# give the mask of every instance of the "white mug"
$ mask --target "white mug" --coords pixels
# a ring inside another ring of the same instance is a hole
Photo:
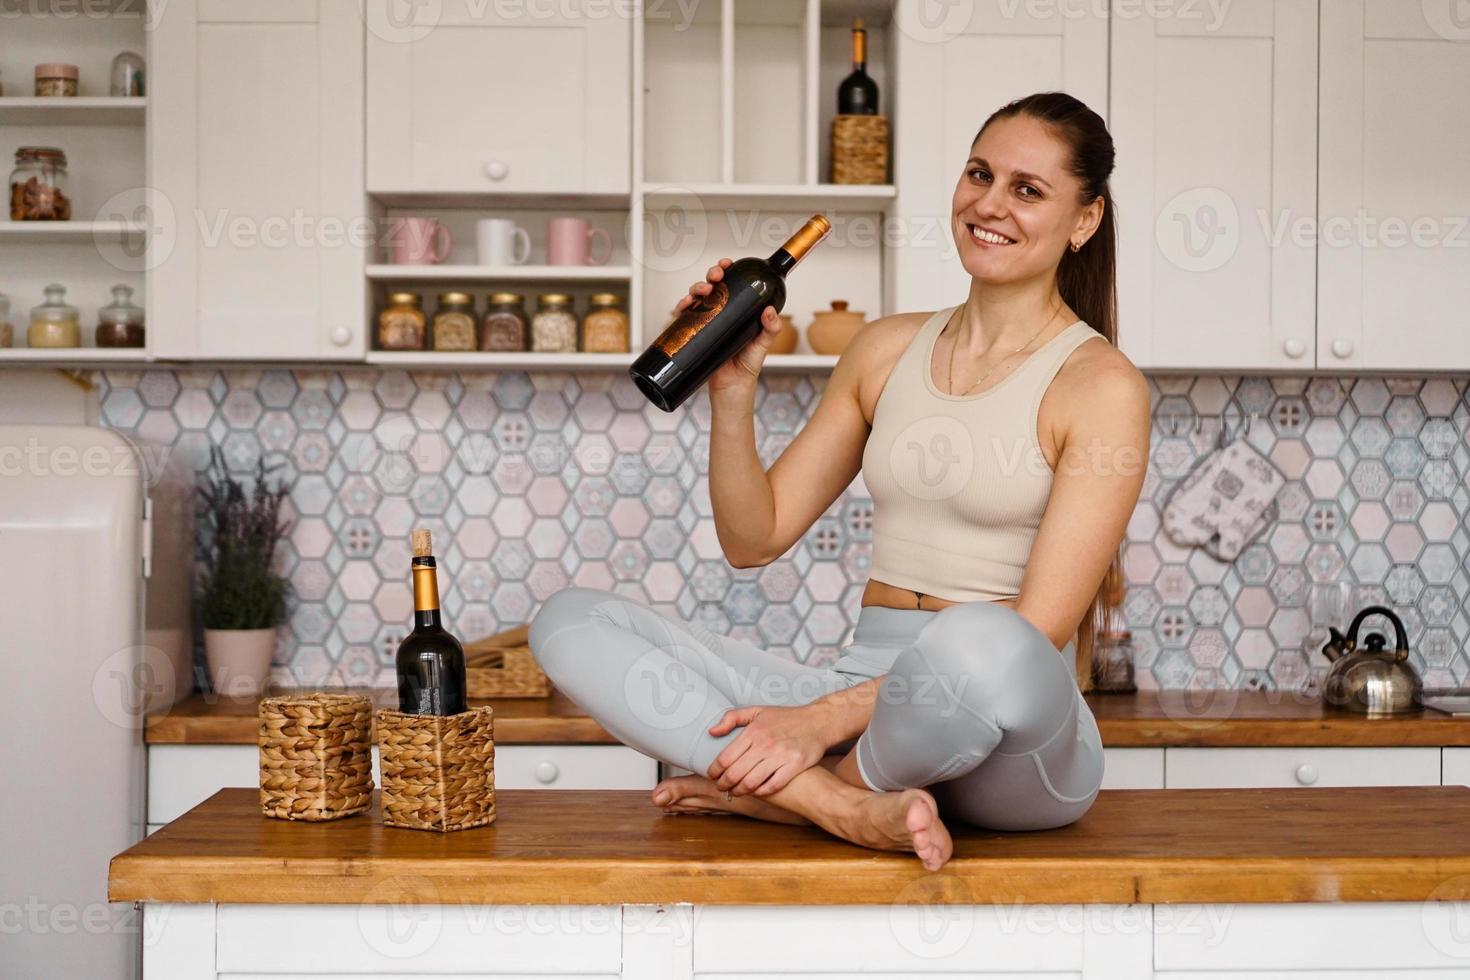
[[[523,264],[530,258],[531,244],[528,232],[508,219],[491,218],[478,220],[476,226],[477,260],[480,266],[498,266]],[[522,247],[517,250],[517,243]]]

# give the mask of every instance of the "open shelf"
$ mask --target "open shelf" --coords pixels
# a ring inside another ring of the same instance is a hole
[[[633,273],[629,266],[567,266],[523,265],[498,267],[463,265],[379,265],[367,266],[367,275],[370,280],[390,282],[442,282],[453,281],[476,282],[571,282],[601,282],[626,283]]]
[[[77,125],[144,125],[147,101],[144,97],[50,97],[46,98],[24,97],[2,97],[0,101],[0,125],[29,126],[39,127]]]
[[[694,199],[699,203],[756,208],[810,206],[883,211],[896,194],[894,185],[789,184],[713,184],[684,185],[668,184],[644,184],[643,191],[648,200],[656,203]]]
[[[146,348],[103,348],[89,347],[45,349],[20,347],[16,348],[0,348],[0,366],[9,364],[54,367],[78,367],[96,364],[113,365],[124,363],[147,363],[150,359]],[[17,324],[15,330],[23,335],[25,328],[24,324]]]
[[[466,352],[405,351],[368,351],[367,363],[403,367],[464,369],[468,368],[525,370],[544,369],[567,370],[602,370],[627,368],[636,356],[633,352],[611,353]]]
[[[114,221],[24,221],[20,222],[0,221],[0,244],[11,242],[30,244],[66,244],[90,241],[97,242],[114,242],[121,241],[130,236],[146,234],[146,226],[136,222]]]

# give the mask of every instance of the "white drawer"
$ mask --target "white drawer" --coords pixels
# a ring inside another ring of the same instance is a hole
[[[1165,787],[1176,788],[1433,785],[1440,784],[1440,750],[1435,747],[1340,748],[1336,747],[1208,748],[1166,748],[1165,753]]]
[[[1101,785],[1101,789],[1164,789],[1164,748],[1104,748],[1105,766],[1104,775]]]
[[[1470,785],[1470,748],[1464,747],[1444,747],[1442,751],[1442,763],[1441,776],[1443,785]]]
[[[495,786],[499,789],[652,789],[658,781],[657,762],[629,747],[616,745],[497,745],[495,753]]]
[[[252,745],[155,745],[148,748],[148,790],[147,823],[162,824],[173,820],[225,787],[259,787],[259,760],[257,747]]]

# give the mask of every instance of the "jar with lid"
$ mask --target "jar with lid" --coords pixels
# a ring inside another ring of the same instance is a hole
[[[599,293],[590,296],[588,313],[583,317],[580,349],[587,352],[629,352],[629,321],[627,313],[621,309],[621,297],[611,293]]]
[[[481,322],[480,337],[480,351],[528,351],[530,329],[522,295],[514,292],[497,292],[489,295],[487,307]]]
[[[470,294],[462,292],[445,292],[438,295],[438,305],[431,327],[432,349],[436,351],[472,351],[476,349],[477,338],[476,321],[473,300]]]
[[[71,203],[65,191],[67,175],[67,160],[63,150],[50,147],[19,147],[15,153],[15,167],[10,176],[10,219],[14,221],[47,220],[69,221],[71,215]]]
[[[38,63],[35,67],[34,96],[39,97],[74,97],[78,95],[79,71],[77,65],[61,63]]]
[[[572,301],[570,295],[559,293],[547,293],[538,295],[538,308],[532,320],[532,350],[539,352],[575,352],[577,348],[578,323],[572,308]]]
[[[130,286],[118,284],[112,288],[113,302],[101,308],[98,313],[98,325],[95,332],[95,345],[100,348],[142,348],[145,343],[144,310],[130,301],[134,290]]]
[[[33,348],[72,348],[80,346],[80,321],[78,309],[64,302],[65,288],[58,284],[50,284],[44,288],[45,302],[32,309],[27,338],[28,345]]]
[[[11,302],[8,296],[0,292],[0,348],[9,348],[13,346],[14,336],[13,326],[10,321],[10,310]]]
[[[144,62],[141,56],[131,51],[123,51],[114,58],[111,68],[110,94],[115,97],[141,97],[145,95],[144,74]]]
[[[380,313],[378,319],[377,342],[378,349],[389,351],[418,351],[424,349],[426,330],[426,316],[421,307],[421,297],[412,291],[397,291],[389,294],[387,306]]]
[[[1104,630],[1098,632],[1095,639],[1092,661],[1092,673],[1094,690],[1106,692],[1130,693],[1136,691],[1134,671],[1134,651],[1131,632],[1120,630]]]

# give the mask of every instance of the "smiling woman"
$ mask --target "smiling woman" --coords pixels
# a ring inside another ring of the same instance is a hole
[[[780,324],[770,306],[762,312],[763,331],[711,377],[710,496],[720,545],[735,567],[763,566],[788,551],[861,472],[874,501],[872,566],[852,641],[831,667],[806,666],[600,589],[569,589],[548,599],[531,624],[530,646],[550,678],[617,737],[648,754],[696,773],[660,782],[652,800],[672,814],[721,810],[771,822],[812,823],[865,847],[913,851],[930,870],[944,864],[953,850],[945,820],[1004,830],[1048,829],[1074,822],[1092,805],[1101,783],[1104,758],[1096,724],[1081,694],[1099,587],[1112,565],[1142,484],[1148,438],[1148,394],[1140,373],[1115,349],[1114,230],[1109,182],[1114,156],[1111,138],[1098,114],[1065,93],[1043,93],[1009,104],[989,117],[971,146],[952,199],[952,231],[971,284],[966,302],[939,310],[886,317],[864,327],[843,354],[809,421],[767,472],[757,455],[753,422],[757,375]],[[730,260],[722,259],[681,301],[676,312],[718,288]]]

